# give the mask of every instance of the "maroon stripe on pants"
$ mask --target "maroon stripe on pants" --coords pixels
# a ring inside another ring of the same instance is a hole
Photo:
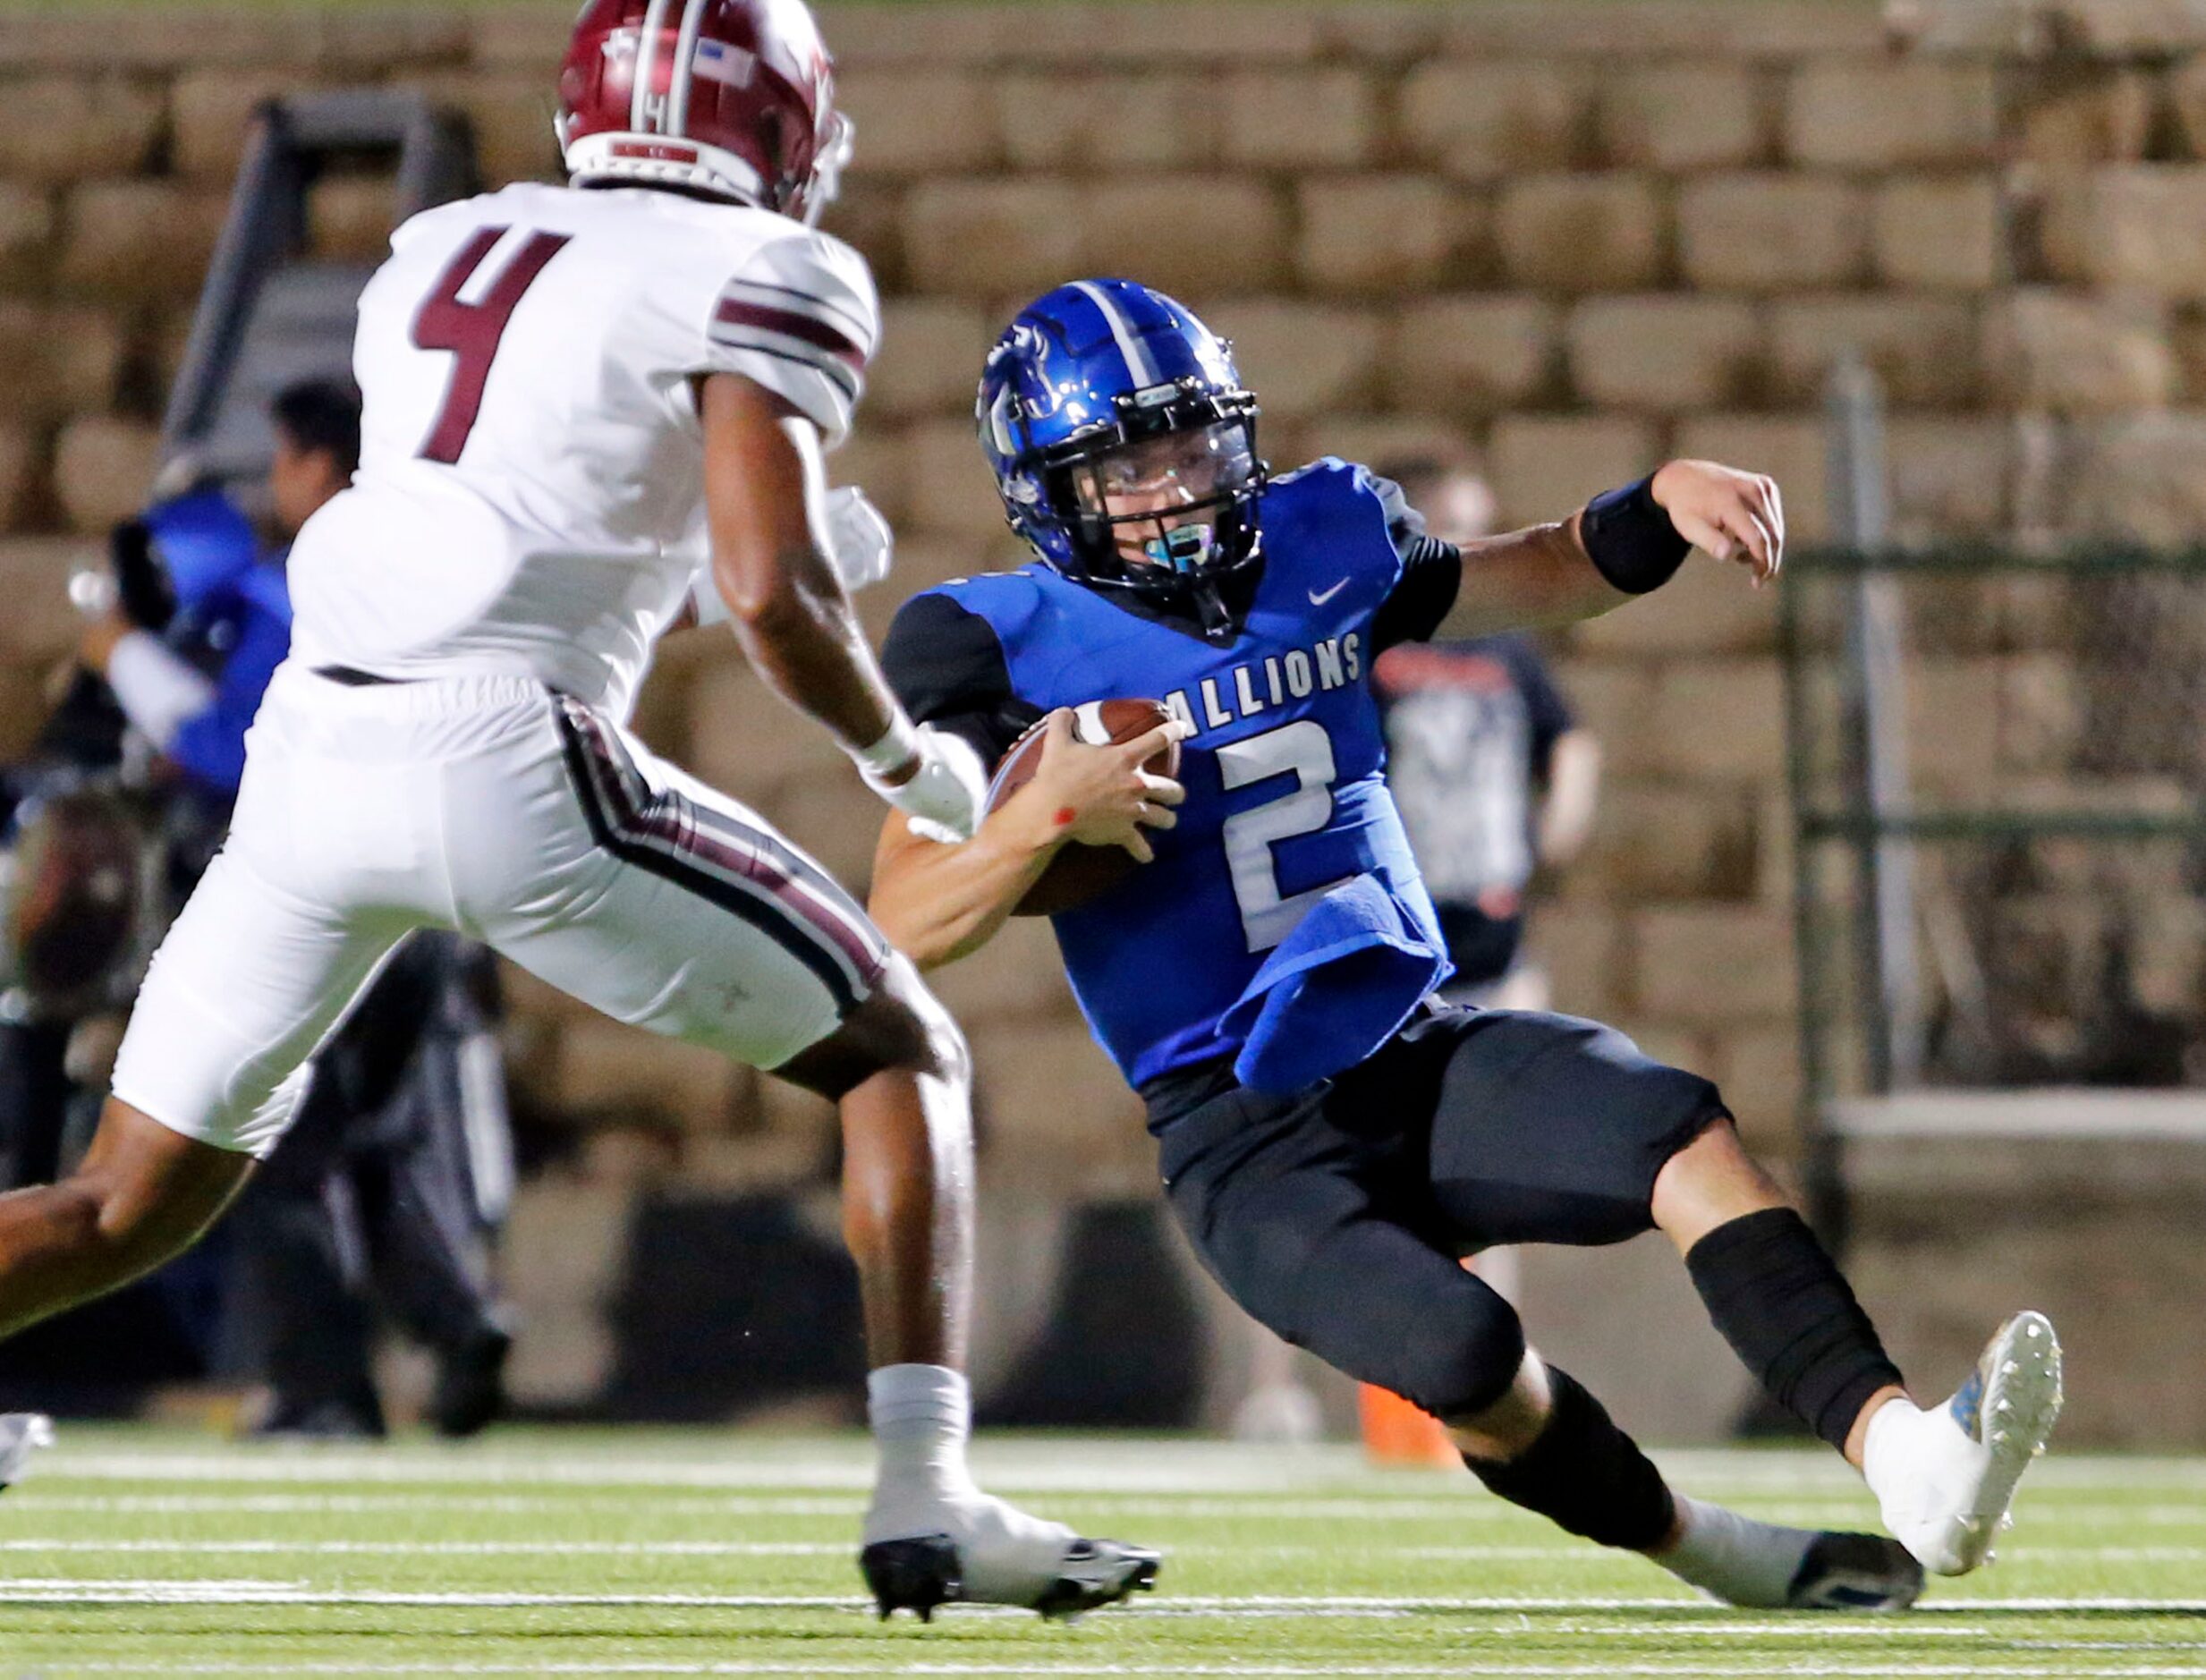
[[[838,950],[869,985],[878,977],[885,961],[885,951],[861,939],[854,929],[813,896],[820,888],[800,878],[795,858],[769,834],[743,825],[725,812],[709,811],[675,793],[638,794],[642,779],[594,715],[579,707],[569,709],[607,776],[600,786],[616,828],[650,836],[683,853],[702,860],[767,893],[791,917]],[[841,895],[830,880],[825,889]],[[725,837],[711,831],[714,827],[725,829]]]

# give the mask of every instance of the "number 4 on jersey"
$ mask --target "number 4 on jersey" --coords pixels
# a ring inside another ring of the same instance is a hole
[[[419,455],[447,465],[457,462],[478,417],[492,361],[513,310],[543,268],[569,242],[571,235],[535,232],[517,250],[476,302],[462,301],[460,293],[508,231],[506,227],[488,226],[479,229],[448,266],[414,319],[412,336],[417,349],[452,352],[456,357],[438,417]]]

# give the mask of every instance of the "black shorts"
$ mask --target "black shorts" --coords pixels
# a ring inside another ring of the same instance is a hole
[[[1668,1158],[1726,1111],[1712,1082],[1645,1057],[1622,1033],[1589,1021],[1548,1014],[1438,1008],[1416,1020],[1370,1058],[1338,1079],[1281,1099],[1243,1089],[1223,1064],[1150,1082],[1144,1090],[1171,1208],[1208,1268],[1251,1315],[1353,1376],[1392,1388],[1447,1416],[1489,1404],[1514,1370],[1523,1345],[1513,1314],[1457,1260],[1485,1247],[1524,1242],[1585,1245],[1619,1242],[1650,1229],[1653,1182]]]

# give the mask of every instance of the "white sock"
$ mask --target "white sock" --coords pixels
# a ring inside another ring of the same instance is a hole
[[[971,1479],[966,1458],[971,1410],[966,1377],[946,1367],[903,1363],[874,1370],[869,1376],[869,1414],[880,1460],[878,1479],[863,1529],[864,1544],[947,1532],[958,1546],[965,1598],[984,1602],[1027,1603],[1056,1579],[1074,1533],[1063,1524],[1039,1519],[982,1492]]]
[[[1680,1578],[1732,1604],[1762,1608],[1782,1608],[1788,1590],[1817,1535],[1811,1532],[1765,1523],[1680,1494],[1673,1494],[1684,1533],[1676,1545],[1653,1560]]]
[[[879,1458],[876,1488],[865,1527],[866,1541],[914,1535],[938,1521],[942,1502],[975,1491],[965,1456],[971,1425],[970,1388],[964,1374],[946,1367],[912,1363],[876,1368],[868,1378],[869,1416]]]
[[[1885,1510],[1892,1509],[1892,1497],[1903,1481],[1911,1481],[1919,1474],[1918,1455],[1913,1450],[1929,1413],[1903,1395],[1888,1401],[1871,1414],[1863,1434],[1862,1471],[1864,1480]]]

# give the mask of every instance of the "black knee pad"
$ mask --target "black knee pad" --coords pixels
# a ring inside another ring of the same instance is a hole
[[[1412,1345],[1398,1348],[1394,1358],[1403,1379],[1388,1386],[1441,1419],[1466,1418],[1489,1409],[1508,1392],[1524,1359],[1527,1344],[1520,1319],[1506,1300],[1479,1279],[1465,1273],[1464,1281],[1473,1287],[1460,1292],[1446,1323],[1434,1325]]]
[[[1599,1402],[1565,1372],[1548,1367],[1553,1409],[1548,1423],[1531,1447],[1515,1459],[1502,1464],[1464,1456],[1468,1468],[1494,1494],[1547,1517],[1569,1532],[1604,1545],[1645,1551],[1661,1543],[1676,1521],[1673,1498],[1659,1472],[1627,1435],[1616,1426]]]

